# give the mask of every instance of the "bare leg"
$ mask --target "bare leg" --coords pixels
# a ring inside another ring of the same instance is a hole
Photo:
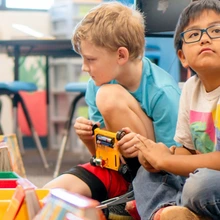
[[[152,121],[141,108],[141,107],[137,100],[125,89],[122,86],[114,84],[106,84],[101,87],[98,92],[96,99],[96,103],[104,119],[106,127],[108,130],[116,132],[117,131],[124,127],[129,127],[133,131],[142,135],[150,139],[155,140],[154,131]]]
[[[62,188],[73,193],[77,193],[88,197],[91,197],[91,193],[90,189],[87,184],[77,177],[71,174],[64,174],[54,179],[45,185],[43,188],[50,188],[48,189],[55,188]]]

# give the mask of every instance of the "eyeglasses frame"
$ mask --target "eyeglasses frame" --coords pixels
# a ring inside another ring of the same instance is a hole
[[[188,44],[195,43],[200,41],[204,33],[206,33],[208,35],[210,39],[215,39],[220,38],[220,36],[218,37],[212,37],[208,34],[207,30],[210,28],[217,26],[219,26],[220,28],[220,24],[216,25],[213,25],[208,27],[204,29],[193,29],[185,31],[180,33],[181,38],[184,42],[184,43]],[[200,38],[198,40],[191,42],[186,42],[184,36],[185,33],[192,31],[193,30],[199,30],[201,33]]]

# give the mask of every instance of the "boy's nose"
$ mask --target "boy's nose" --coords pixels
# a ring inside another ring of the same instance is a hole
[[[205,31],[204,33],[203,31],[202,36],[200,40],[200,43],[203,44],[208,42],[209,44],[211,40],[211,39],[207,33]]]
[[[89,72],[89,70],[88,66],[83,63],[82,66],[82,68],[81,68],[83,72]]]

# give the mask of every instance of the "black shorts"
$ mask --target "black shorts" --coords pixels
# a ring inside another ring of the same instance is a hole
[[[103,184],[101,180],[92,173],[80,166],[76,166],[65,172],[65,174],[70,174],[74,175],[80,179],[88,185],[91,191],[92,195],[92,199],[94,199],[100,202],[105,200],[108,198],[108,194],[104,184]]]
[[[79,165],[65,172],[66,174],[70,174],[74,175],[80,179],[87,184],[91,191],[92,197],[92,198],[101,202],[107,199],[122,195],[126,193],[130,184],[129,182],[125,180],[123,176],[117,171],[112,170],[110,169],[102,168],[98,166],[93,166],[89,163]]]

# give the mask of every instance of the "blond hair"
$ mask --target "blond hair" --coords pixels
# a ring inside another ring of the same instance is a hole
[[[130,55],[130,59],[133,60],[138,58],[143,57],[145,44],[145,32],[144,19],[142,14],[137,10],[135,10],[118,2],[107,2],[99,5],[90,10],[88,14],[81,20],[75,28],[73,33],[72,42],[75,51],[80,54],[80,49],[81,41],[84,40],[88,41],[96,46],[105,48],[111,51],[115,52],[120,47],[124,47],[128,49]]]

